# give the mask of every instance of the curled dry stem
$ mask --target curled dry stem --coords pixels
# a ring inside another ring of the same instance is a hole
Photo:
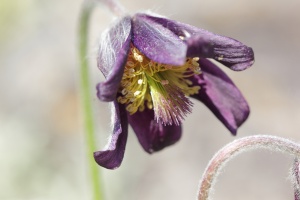
[[[300,173],[299,169],[300,171],[300,166],[299,159],[297,158],[295,158],[294,163],[292,169],[292,180],[294,188],[294,199],[296,200],[300,200]]]
[[[252,150],[252,149],[261,148],[268,149],[272,151],[279,151],[290,154],[296,157],[300,157],[300,145],[290,140],[278,137],[266,135],[254,135],[256,136],[251,136],[235,140],[224,147],[216,153],[209,163],[201,179],[198,194],[198,200],[209,200],[209,195],[211,191],[217,176],[224,165],[231,159],[235,156],[245,151]]]

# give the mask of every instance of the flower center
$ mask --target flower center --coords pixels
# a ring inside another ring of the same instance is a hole
[[[174,66],[158,63],[151,60],[144,55],[136,48],[131,43],[131,48],[127,60],[120,86],[120,95],[117,100],[122,104],[127,104],[126,108],[129,113],[133,114],[138,111],[144,111],[145,107],[149,109],[154,109],[155,120],[165,125],[173,125],[171,124],[179,125],[184,118],[186,114],[191,112],[192,102],[186,97],[190,95],[197,94],[201,86],[192,86],[192,82],[187,78],[200,73],[200,68],[198,63],[199,57],[191,58],[187,58],[185,64],[181,66]]]

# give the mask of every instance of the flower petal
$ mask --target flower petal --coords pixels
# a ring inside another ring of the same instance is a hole
[[[212,47],[212,51],[207,50],[208,54],[205,56],[208,58],[212,58],[223,64],[233,70],[238,71],[244,70],[250,67],[254,62],[254,53],[252,48],[248,47],[240,42],[231,38],[217,35],[208,32],[206,33],[202,30],[199,29],[197,33],[186,40],[189,47],[187,55],[189,57],[194,57],[198,55],[203,52],[203,40],[210,41]]]
[[[115,99],[124,70],[124,66],[127,59],[128,52],[130,47],[131,35],[131,21],[129,16],[123,18],[106,32],[102,35],[102,39],[100,45],[98,61],[98,66],[106,78],[104,82],[97,84],[97,95],[100,100],[105,101],[112,101]]]
[[[230,131],[231,133],[235,135],[239,126],[241,126],[248,116],[250,111],[247,103],[242,94],[230,79],[224,72],[211,62],[206,59],[200,59],[199,63],[203,74],[191,77],[191,81],[192,81],[194,85],[200,85],[201,87],[198,94],[191,96],[203,102],[214,114]]]
[[[166,147],[175,143],[180,139],[181,135],[181,130],[182,130],[181,126],[171,125],[164,126],[163,124],[157,123],[154,119],[154,110],[145,109],[143,112],[139,112],[139,111],[132,115],[128,115],[128,120],[134,131],[135,132],[140,143],[146,152],[151,153],[158,151]]]
[[[107,146],[106,150],[94,152],[94,156],[95,160],[99,165],[108,169],[115,169],[119,167],[123,159],[127,140],[128,132],[128,128],[127,113],[124,105],[120,104],[119,104],[115,101],[114,100],[113,107],[113,124],[114,122],[113,131],[110,140]]]
[[[150,59],[159,63],[174,65],[180,65],[184,64],[186,57],[187,46],[179,37],[169,30],[157,23],[153,23],[151,20],[144,18],[140,18],[139,15],[135,15],[132,19],[133,33],[133,40],[134,46],[138,48],[140,51]]]
[[[234,39],[227,37],[218,35],[202,29],[186,24],[182,23],[172,20],[161,17],[154,16],[145,14],[140,14],[140,17],[151,21],[159,24],[167,28],[177,35],[185,37],[185,40],[188,46],[187,57],[196,57],[212,58],[223,64],[233,70],[240,71],[246,69],[251,66],[254,62],[254,54],[252,48],[248,47],[240,42]]]

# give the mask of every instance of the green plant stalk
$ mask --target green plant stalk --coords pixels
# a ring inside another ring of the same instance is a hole
[[[80,70],[80,90],[82,107],[83,119],[86,140],[88,163],[89,167],[91,184],[92,188],[93,196],[93,200],[103,200],[103,193],[102,188],[100,182],[100,175],[97,164],[94,160],[93,154],[96,149],[94,130],[94,124],[92,107],[91,102],[90,82],[89,75],[89,68],[88,70],[89,64],[87,58],[86,58],[88,50],[88,39],[89,25],[89,21],[93,8],[93,3],[88,1],[84,1],[80,15],[79,24],[79,33],[78,37],[79,43],[79,48]]]

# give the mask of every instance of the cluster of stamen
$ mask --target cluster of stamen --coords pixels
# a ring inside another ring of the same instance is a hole
[[[120,94],[117,100],[122,104],[126,104],[126,108],[129,113],[133,114],[138,111],[144,111],[146,107],[149,109],[154,109],[155,117],[156,121],[166,125],[173,125],[171,124],[179,125],[187,113],[191,112],[192,102],[186,97],[190,95],[197,94],[201,86],[193,86],[191,81],[187,78],[196,74],[200,74],[200,68],[198,63],[199,57],[191,58],[187,58],[185,64],[181,66],[174,66],[158,63],[151,60],[144,55],[136,48],[131,43],[131,45],[120,87]]]

